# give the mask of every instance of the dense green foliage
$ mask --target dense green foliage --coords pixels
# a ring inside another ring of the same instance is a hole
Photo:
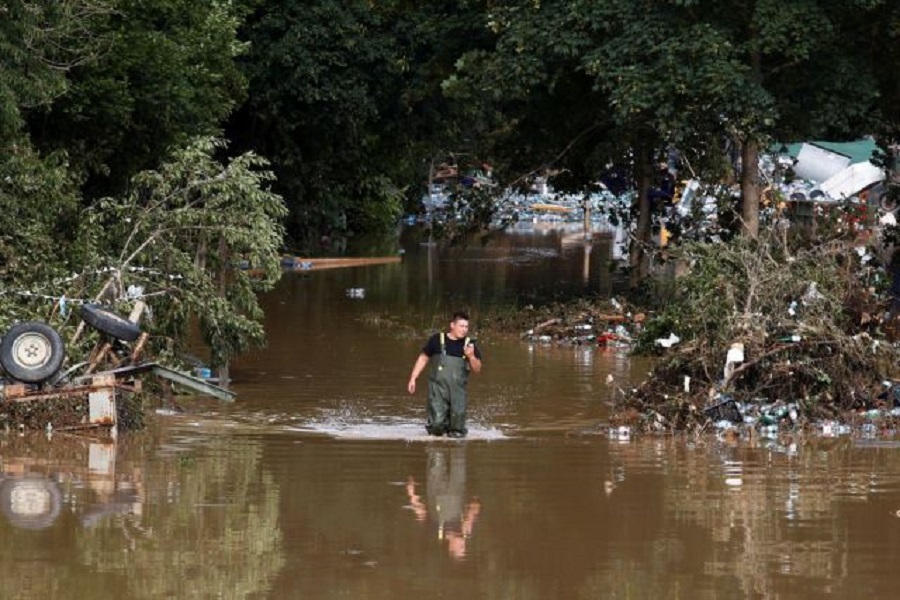
[[[285,206],[270,190],[271,178],[264,160],[247,153],[228,161],[225,144],[196,136],[215,134],[245,93],[245,83],[235,60],[245,45],[237,38],[238,14],[230,2],[210,1],[57,0],[42,2],[9,2],[0,8],[0,148],[0,325],[24,319],[47,319],[65,333],[75,331],[72,305],[95,298],[126,314],[143,289],[151,308],[145,325],[153,336],[149,348],[158,354],[175,354],[187,340],[188,326],[197,321],[216,365],[226,364],[229,357],[264,339],[255,292],[271,285],[277,277]],[[70,336],[69,354],[77,361],[92,337]],[[255,279],[233,266],[248,260],[263,274]]]
[[[97,20],[93,34],[106,42],[95,59],[70,70],[67,79],[67,93],[48,106],[29,111],[29,132],[35,144],[44,151],[63,148],[68,152],[73,172],[85,180],[84,190],[88,200],[124,191],[131,177],[141,170],[155,168],[171,147],[184,146],[192,137],[219,133],[222,122],[245,96],[245,80],[235,61],[246,45],[237,39],[238,16],[228,3],[215,0],[173,0],[161,1],[117,0],[114,11]]]
[[[243,64],[250,81],[249,102],[234,118],[228,131],[243,145],[271,158],[278,175],[279,189],[292,206],[289,230],[295,242],[308,247],[316,242],[319,235],[356,233],[393,226],[404,209],[405,191],[417,199],[427,176],[427,162],[435,153],[458,150],[471,130],[455,128],[460,121],[441,95],[441,82],[452,72],[454,61],[464,52],[479,45],[486,32],[477,11],[465,1],[415,3],[315,0],[289,0],[282,2],[261,2],[244,25],[251,49]]]
[[[264,160],[247,153],[223,165],[214,156],[224,145],[219,141],[203,138],[180,151],[157,170],[143,172],[134,179],[130,192],[122,198],[106,198],[99,202],[83,217],[74,251],[87,248],[80,263],[88,270],[72,283],[80,297],[92,296],[112,303],[136,294],[147,298],[153,310],[150,320],[157,343],[156,354],[176,354],[186,343],[181,336],[195,316],[204,340],[212,350],[211,363],[223,367],[232,356],[247,349],[249,343],[260,343],[265,339],[255,292],[270,289],[280,274],[279,250],[284,232],[280,224],[286,213],[281,198],[267,189],[272,177]],[[254,270],[235,268],[245,263]]]
[[[109,14],[109,4],[101,0],[76,0],[31,2],[12,0],[0,7],[0,285],[0,320],[5,323],[24,316],[17,302],[22,298],[19,293],[30,291],[36,283],[49,280],[66,272],[59,249],[74,236],[70,224],[77,221],[78,179],[69,168],[66,148],[57,148],[40,155],[31,145],[25,117],[28,111],[45,109],[66,92],[68,85],[67,70],[95,59],[106,40],[93,32],[94,27]]]
[[[711,182],[742,177],[744,232],[754,235],[759,184],[755,171],[759,150],[771,141],[877,135],[887,147],[900,136],[900,57],[895,50],[900,33],[900,6],[887,0],[661,0],[347,0],[7,0],[0,9],[0,317],[3,323],[42,312],[21,293],[40,290],[46,297],[61,296],[60,278],[123,262],[120,236],[97,228],[96,219],[110,209],[140,212],[153,194],[193,188],[188,161],[194,161],[197,175],[223,169],[237,186],[195,205],[197,219],[219,201],[229,208],[216,215],[219,237],[166,239],[170,254],[150,254],[139,261],[165,272],[188,265],[190,243],[205,249],[208,263],[193,255],[205,283],[171,315],[182,329],[192,314],[205,321],[207,336],[221,361],[259,338],[249,284],[239,277],[220,288],[223,264],[211,263],[223,238],[231,249],[230,260],[259,247],[255,260],[270,263],[282,247],[313,252],[323,239],[389,229],[403,212],[416,210],[431,168],[451,155],[471,164],[490,161],[501,190],[547,174],[559,190],[587,193],[612,172],[636,192],[632,215],[637,224],[631,264],[640,278],[651,225],[649,193],[658,165],[677,151],[682,167]],[[469,219],[489,220],[494,212],[491,198],[480,191]],[[244,213],[255,215],[256,232],[231,228]],[[268,160],[274,179],[259,174],[257,156]],[[150,220],[159,226],[172,216],[159,209]],[[284,216],[272,193],[285,198]],[[212,148],[210,137],[229,140]]]

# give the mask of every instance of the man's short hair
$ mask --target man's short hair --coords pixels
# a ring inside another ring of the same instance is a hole
[[[451,320],[451,323],[462,319],[468,321],[470,320],[468,313],[462,311],[458,311],[453,313]]]

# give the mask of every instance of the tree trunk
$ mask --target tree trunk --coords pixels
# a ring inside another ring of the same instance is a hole
[[[218,274],[218,292],[220,297],[226,297],[227,293],[228,270],[227,266],[230,258],[227,245],[224,236],[220,238],[218,252],[220,257],[224,259],[222,266]],[[229,380],[230,382],[229,367],[230,357],[226,357],[222,364],[217,366],[218,385],[225,389],[229,389]]]
[[[759,233],[759,207],[760,201],[759,168],[759,142],[750,134],[743,141],[741,152],[741,170],[742,226],[741,231],[742,235],[757,238]],[[762,85],[761,53],[757,50],[752,50],[750,56],[751,72],[750,76],[755,84]]]
[[[206,266],[207,252],[207,242],[204,235],[199,241],[195,253],[195,267],[201,270],[205,270]]]
[[[759,149],[756,140],[749,139],[744,141],[742,149],[741,189],[742,195],[742,235],[757,238],[759,233],[759,212],[760,196],[759,173]]]
[[[649,195],[651,170],[649,164],[648,151],[646,146],[642,146],[637,149],[636,164],[636,180],[638,192],[635,202],[637,210],[637,221],[634,237],[631,242],[630,257],[630,285],[632,289],[636,287],[649,275],[649,262],[646,250],[651,241],[651,207]]]
[[[228,362],[218,367],[217,371],[218,385],[224,389],[229,389],[230,375],[230,366]]]

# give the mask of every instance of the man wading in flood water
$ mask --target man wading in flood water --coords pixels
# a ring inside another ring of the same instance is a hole
[[[480,372],[482,367],[481,354],[474,341],[467,337],[469,326],[469,316],[463,312],[455,312],[452,317],[448,332],[437,333],[430,337],[415,362],[408,384],[408,392],[413,395],[416,390],[416,379],[431,361],[427,408],[427,420],[426,429],[430,435],[440,436],[446,434],[450,437],[461,438],[466,436],[467,384],[469,371]]]

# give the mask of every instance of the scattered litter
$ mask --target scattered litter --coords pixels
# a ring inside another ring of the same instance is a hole
[[[727,395],[720,395],[717,399],[720,401],[716,404],[703,410],[707,417],[717,423],[724,423],[729,427],[734,424],[739,424],[743,422],[744,418],[738,405],[732,397]]]
[[[834,437],[848,435],[851,433],[851,429],[849,425],[838,423],[834,421],[826,421],[821,424],[822,434],[825,437]]]
[[[620,442],[627,442],[631,440],[632,431],[630,427],[626,426],[619,426],[617,427],[613,427],[609,429],[609,436],[610,438]]]
[[[726,383],[729,381],[734,370],[736,364],[744,362],[744,344],[739,342],[732,344],[727,353],[726,358],[726,362],[723,371],[723,378]]]
[[[817,283],[814,281],[809,283],[807,290],[803,296],[803,300],[804,304],[810,304],[819,300],[821,300],[825,297],[818,291]]]
[[[597,336],[598,345],[603,346],[608,346],[612,342],[619,340],[615,333],[607,331]]]
[[[530,341],[576,346],[597,346],[607,348],[624,348],[630,346],[635,333],[641,330],[646,314],[627,310],[619,300],[611,299],[602,305],[587,303],[561,318],[555,310],[548,315],[548,310],[537,316],[545,317],[535,325],[524,332],[523,337]]]
[[[655,340],[655,344],[664,348],[670,348],[680,342],[680,338],[673,333],[669,333],[671,334],[666,338],[659,338]]]
[[[861,428],[861,433],[862,437],[869,438],[873,438],[877,435],[877,430],[876,426],[872,423],[865,423]]]
[[[758,429],[760,436],[766,438],[776,438],[778,435],[778,429],[777,425],[765,425]]]

